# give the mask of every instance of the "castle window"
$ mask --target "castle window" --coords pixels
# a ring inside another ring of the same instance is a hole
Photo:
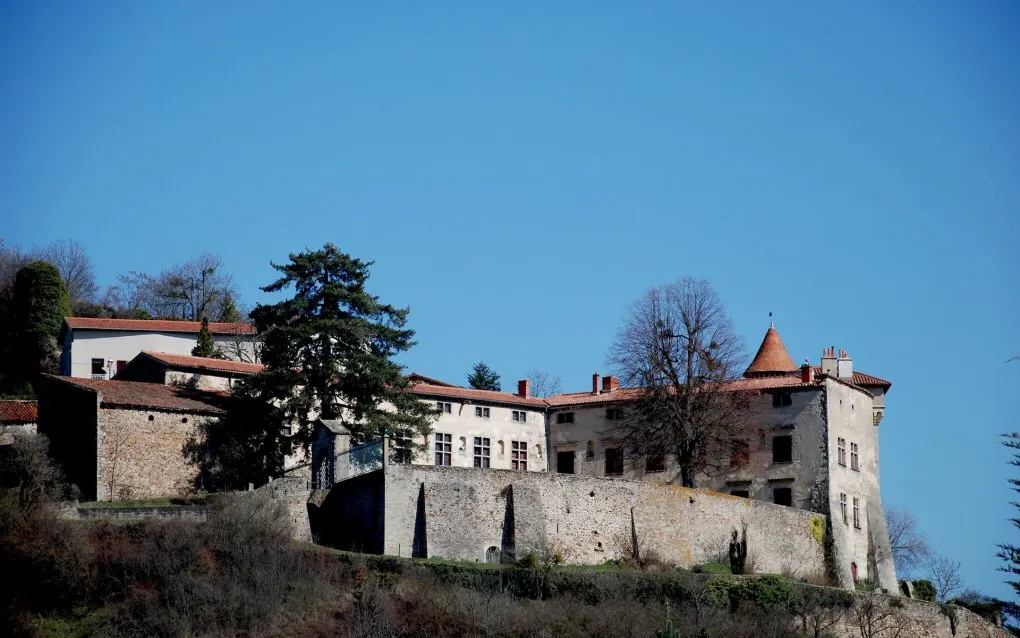
[[[747,481],[735,481],[727,484],[727,488],[730,495],[745,498],[750,498],[750,490],[751,484]]]
[[[512,469],[516,470],[527,471],[527,442],[523,441],[511,441],[512,465]]]
[[[594,445],[593,441],[588,441],[586,446],[586,450],[585,459],[591,461],[589,460],[594,460],[595,456]]]
[[[792,506],[792,487],[773,487],[773,501],[775,504],[787,506]]]
[[[448,414],[452,413],[452,407],[451,403],[447,402],[436,402],[436,409],[440,414],[444,413]]]
[[[527,422],[527,414],[525,411],[521,411],[514,410],[512,413],[512,420],[516,422]]]
[[[412,462],[413,454],[411,439],[407,437],[392,437],[391,455],[392,461],[396,464],[409,464]]]
[[[624,470],[623,455],[622,449],[618,448],[607,448],[605,451],[605,475],[622,475]]]
[[[665,471],[665,455],[662,453],[655,453],[646,456],[645,465],[645,472],[661,472]]]
[[[854,443],[851,443],[850,466],[851,470],[859,471],[859,455],[858,444]]]
[[[623,410],[619,408],[607,408],[606,413],[606,420],[622,420],[623,416]]]
[[[787,463],[792,462],[792,436],[787,435],[773,437],[773,463]]]
[[[492,564],[496,564],[500,563],[501,559],[501,552],[497,547],[493,546],[487,549],[485,559],[487,563]]]
[[[847,507],[847,495],[844,493],[840,493],[840,505],[842,520],[845,525],[849,524],[848,514]]]
[[[574,423],[574,412],[564,412],[562,413],[558,413],[556,419],[557,424]]]
[[[853,520],[854,528],[861,529],[860,514],[860,500],[856,496],[853,500]]]
[[[846,441],[842,438],[837,438],[837,461],[839,465],[846,466]]]
[[[435,465],[440,466],[450,466],[452,458],[452,434],[435,433]]]
[[[730,495],[743,498],[749,498],[749,489],[734,489],[730,491]]]
[[[773,394],[772,403],[773,407],[783,407],[792,405],[792,398],[790,394],[785,392],[777,392]]]
[[[490,419],[490,408],[484,407],[476,406],[475,411],[475,415],[477,418]]]
[[[474,444],[473,448],[474,454],[474,467],[479,468],[490,468],[490,439],[486,437],[474,437]]]

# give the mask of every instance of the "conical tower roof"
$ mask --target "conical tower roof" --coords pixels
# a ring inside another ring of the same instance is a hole
[[[772,325],[768,330],[754,359],[744,373],[744,377],[765,376],[795,372],[799,370],[789,354],[777,330]]]

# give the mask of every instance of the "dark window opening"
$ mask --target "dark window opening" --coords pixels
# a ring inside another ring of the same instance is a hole
[[[773,489],[773,500],[775,504],[787,506],[792,506],[792,487],[778,487]]]
[[[623,453],[621,448],[607,448],[605,451],[605,475],[622,475],[624,470]]]
[[[645,464],[645,472],[660,472],[665,471],[665,455],[661,453],[647,456]]]
[[[746,465],[750,459],[750,447],[745,441],[738,441],[733,443],[732,448],[730,462],[732,468],[740,468]]]
[[[574,423],[574,412],[565,412],[563,413],[557,413],[557,424]]]
[[[575,455],[574,451],[559,451],[556,456],[557,460],[557,473],[573,474],[575,473],[574,464]]]
[[[773,394],[772,403],[773,407],[783,407],[792,405],[792,398],[790,394],[785,392],[778,392]]]
[[[91,361],[91,375],[101,375],[106,374],[105,366],[105,360],[97,358],[93,358]]]
[[[623,410],[619,408],[607,408],[606,412],[606,416],[607,420],[622,420],[623,416]]]
[[[783,436],[777,436],[773,438],[773,463],[787,463],[792,462],[792,436],[785,435]]]
[[[739,489],[735,490],[731,490],[730,493],[733,496],[744,498],[749,498],[749,490],[745,489]]]

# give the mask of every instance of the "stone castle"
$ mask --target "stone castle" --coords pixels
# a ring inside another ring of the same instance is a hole
[[[294,490],[287,491],[305,532],[337,546],[381,553],[492,561],[533,553],[555,554],[570,563],[598,563],[608,559],[652,553],[683,566],[721,558],[734,531],[748,535],[748,555],[758,571],[785,571],[803,576],[821,571],[845,588],[864,578],[891,592],[898,591],[879,488],[878,428],[890,382],[857,371],[846,351],[825,348],[819,364],[795,365],[774,326],[769,328],[751,365],[733,387],[753,394],[749,412],[759,435],[741,468],[721,476],[698,476],[699,490],[680,489],[677,465],[669,456],[634,458],[612,440],[612,425],[641,390],[623,387],[615,377],[594,375],[590,391],[535,397],[527,380],[519,381],[516,393],[476,390],[412,374],[413,391],[439,414],[421,452],[401,458],[386,440],[351,448],[344,430],[331,422],[318,423],[311,461],[294,458]],[[197,469],[182,455],[182,443],[200,432],[201,421],[221,415],[231,387],[262,368],[259,364],[198,358],[172,350],[179,339],[163,322],[120,324],[106,319],[103,324],[67,326],[66,359],[91,358],[91,365],[69,366],[70,377],[47,376],[39,391],[38,430],[50,437],[52,452],[87,499],[106,500],[178,494],[193,484]]]

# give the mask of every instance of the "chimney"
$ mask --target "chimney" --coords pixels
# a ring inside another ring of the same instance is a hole
[[[839,357],[837,361],[837,377],[841,379],[848,380],[852,378],[853,374],[853,361],[846,351],[841,349],[839,353]]]
[[[801,374],[801,379],[802,383],[814,383],[814,367],[807,358],[804,363],[800,368]]]
[[[530,398],[530,380],[526,379],[518,380],[518,395],[522,398]]]
[[[592,384],[592,393],[597,395],[599,393],[600,375],[597,373],[593,373]]]
[[[832,376],[836,376],[836,360],[835,347],[833,346],[824,349],[821,362],[821,373],[825,375]]]
[[[605,376],[602,381],[602,393],[610,393],[620,388],[620,382],[618,378],[614,376]]]

